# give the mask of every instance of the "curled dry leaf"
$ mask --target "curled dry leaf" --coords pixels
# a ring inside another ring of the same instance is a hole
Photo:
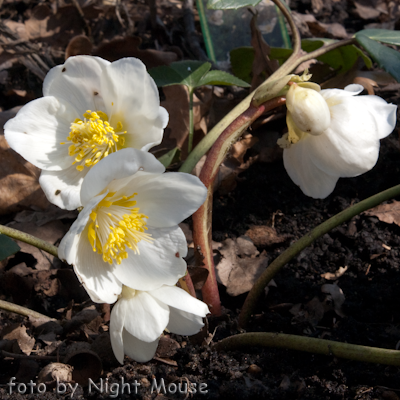
[[[254,245],[248,237],[243,236],[235,240],[229,238],[222,242],[221,246],[218,250],[222,257],[216,267],[217,280],[227,288],[227,293],[234,297],[250,290],[258,278],[264,271],[269,263],[265,252],[260,254]]]
[[[46,383],[44,384],[55,383],[56,381],[63,382],[72,382],[72,373],[73,367],[62,363],[50,363],[43,368],[39,373],[37,383]]]
[[[324,284],[321,288],[321,292],[330,295],[333,302],[333,308],[337,315],[343,317],[345,316],[341,308],[343,304],[345,301],[345,297],[342,290],[338,285],[334,284]]]
[[[179,348],[181,348],[180,344],[169,336],[170,335],[165,335],[160,337],[160,339],[156,352],[156,356],[165,358],[166,357],[170,357],[174,356]]]
[[[28,334],[25,325],[13,324],[6,327],[2,330],[2,339],[9,340],[9,341],[16,340],[21,351],[26,355],[30,355],[35,344],[35,339]]]
[[[250,237],[254,244],[259,247],[267,247],[284,242],[292,236],[288,235],[280,235],[276,232],[275,228],[265,225],[251,226],[250,229],[246,232],[246,236]]]
[[[377,217],[380,221],[385,222],[390,224],[394,223],[400,227],[400,202],[395,200],[394,199],[391,203],[383,204],[377,206],[363,213],[368,216],[373,216]]]
[[[91,42],[87,36],[83,35],[79,35],[74,37],[70,40],[70,41],[66,49],[65,54],[65,60],[72,56],[81,55],[91,55],[93,46]]]

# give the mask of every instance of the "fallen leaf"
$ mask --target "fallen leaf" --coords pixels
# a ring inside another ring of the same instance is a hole
[[[390,203],[384,204],[378,205],[378,206],[364,212],[365,215],[369,216],[373,216],[377,217],[380,221],[391,224],[394,223],[400,227],[400,202],[395,200]]]
[[[160,339],[156,352],[156,356],[159,357],[165,358],[174,356],[177,352],[177,350],[181,347],[178,342],[173,339],[167,335],[162,335]]]
[[[285,242],[286,240],[290,238],[290,235],[280,235],[276,232],[275,228],[265,225],[257,225],[249,227],[251,228],[246,232],[246,236],[250,237],[254,244],[259,247],[269,247],[269,246]]]
[[[29,335],[26,330],[26,326],[18,324],[12,324],[12,325],[5,327],[2,332],[2,338],[6,340],[16,340],[22,352],[27,355],[30,355],[35,344],[35,339]]]
[[[87,36],[83,35],[79,35],[74,37],[73,37],[68,44],[68,45],[65,52],[65,60],[72,56],[81,55],[91,55],[93,46],[91,42]]]
[[[321,292],[330,295],[332,299],[333,303],[333,308],[336,313],[337,314],[341,317],[344,317],[345,315],[342,310],[342,306],[345,301],[345,297],[341,288],[336,284],[324,284],[321,288]]]
[[[265,252],[259,254],[255,248],[249,252],[251,241],[248,237],[242,237],[235,240],[229,238],[222,242],[218,250],[222,257],[216,267],[217,280],[227,288],[227,293],[234,297],[250,290],[258,278],[266,268],[268,264],[268,260]],[[250,244],[246,245],[246,249],[243,253],[244,245],[243,240],[250,242]],[[252,257],[247,256],[246,252],[252,254]],[[240,244],[237,244],[238,239]]]

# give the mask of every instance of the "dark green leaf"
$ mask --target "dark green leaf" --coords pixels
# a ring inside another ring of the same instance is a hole
[[[230,57],[232,72],[239,78],[246,82],[251,83],[252,77],[252,67],[254,59],[254,51],[253,47],[242,47],[234,49],[230,52]]]
[[[176,147],[165,154],[158,158],[158,161],[162,163],[165,168],[167,168],[173,161],[176,155],[180,155],[179,154],[180,151],[178,147]]]
[[[360,34],[364,35],[373,40],[385,43],[396,45],[400,45],[400,31],[389,30],[381,29],[367,29],[365,30],[359,31],[356,35],[356,36]]]
[[[16,253],[20,250],[20,247],[16,244],[14,240],[5,235],[1,234],[0,235],[0,261],[1,261],[12,255]]]
[[[242,7],[255,6],[262,1],[260,0],[208,0],[207,7],[209,9],[216,9],[214,10],[223,9],[237,9]]]
[[[206,75],[202,77],[197,86],[210,85],[234,85],[242,87],[249,87],[250,85],[246,82],[226,72],[217,70],[212,70],[214,71],[209,71]]]
[[[197,87],[200,80],[211,68],[211,64],[207,62],[205,63],[198,61],[192,61],[181,61],[169,64],[171,66],[164,66],[153,68],[148,71],[158,86],[183,85],[187,85],[190,91]]]
[[[400,71],[399,67],[400,63],[400,53],[397,51],[387,47],[371,39],[367,36],[363,34],[357,33],[356,36],[357,41],[360,43],[376,62],[389,73],[400,83]]]

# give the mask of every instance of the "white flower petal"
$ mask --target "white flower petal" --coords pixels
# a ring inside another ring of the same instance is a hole
[[[93,208],[108,194],[104,193],[101,195],[93,198],[87,205],[79,214],[78,217],[72,225],[66,235],[62,239],[58,249],[58,254],[60,258],[70,264],[76,264],[77,244],[80,239],[80,235],[86,227],[88,223],[89,218]],[[90,248],[90,244],[86,235],[87,242]]]
[[[187,246],[185,237],[181,229],[177,226],[168,228],[156,229],[149,227],[147,232],[151,234],[153,239],[150,243],[142,240],[138,244],[140,254],[135,254],[132,250],[128,249],[128,258],[122,260],[121,265],[115,265],[113,271],[117,278],[125,285],[134,289],[143,290],[153,290],[165,285],[175,285],[179,278],[185,275],[186,269],[186,262],[181,258],[186,256],[187,252]]]
[[[123,336],[124,350],[127,356],[134,360],[138,362],[146,362],[151,360],[154,356],[156,352],[158,346],[159,338],[152,342],[145,342],[140,340],[132,335],[124,329],[122,336]]]
[[[150,342],[157,340],[164,330],[168,323],[170,314],[168,306],[150,295],[149,293],[141,291],[137,291],[133,297],[128,298],[122,297],[119,299],[121,310],[124,309],[125,315],[124,327],[130,334],[143,341]]]
[[[338,97],[329,98],[328,103],[333,102],[330,107],[332,118],[330,126],[323,135],[314,138],[309,143],[309,152],[313,154],[313,162],[326,173],[340,177],[353,177],[361,174],[373,168],[377,161],[379,153],[379,139],[387,136],[394,129],[396,106],[387,104],[384,100],[376,96],[366,96],[354,97],[346,96]]]
[[[79,119],[87,110],[96,111],[105,111],[103,98],[106,94],[102,92],[100,82],[103,71],[110,63],[102,58],[82,55],[68,58],[64,64],[55,67],[50,70],[45,79],[43,85],[43,90],[44,96],[53,96],[66,101],[74,108],[79,115]]]
[[[283,154],[284,165],[288,174],[295,184],[297,184],[305,195],[315,198],[325,198],[333,191],[339,177],[330,175],[322,171],[313,162],[313,153],[309,151],[310,141],[320,137],[312,136],[308,136],[295,144],[292,144],[290,148],[284,149]]]
[[[111,345],[115,356],[118,361],[123,365],[124,354],[123,329],[126,315],[125,314],[125,309],[121,310],[120,303],[121,302],[117,302],[114,306],[111,312],[110,321],[110,335]]]
[[[73,264],[75,273],[76,273],[79,280],[83,285],[93,301],[99,303],[106,303],[111,304],[117,301],[118,297],[122,289],[122,284],[112,272],[112,268],[108,263],[104,262],[101,255],[96,252],[94,252],[87,238],[87,228],[82,232],[81,239],[77,244],[75,264]]]
[[[151,77],[147,72],[145,65],[138,59],[134,58],[125,58],[114,62],[107,67],[101,77],[102,91],[107,94],[106,104],[107,112],[110,116],[110,122],[114,127],[120,121],[123,125],[123,129],[127,131],[126,137],[126,146],[147,150],[151,147],[160,143],[163,135],[163,130],[168,122],[168,114],[166,110],[159,105],[159,95],[157,87]]]
[[[154,297],[168,305],[182,311],[199,316],[204,317],[209,313],[208,306],[203,302],[195,298],[189,294],[184,290],[175,286],[164,286],[151,291],[150,294]]]
[[[169,323],[167,326],[167,330],[173,333],[181,335],[193,335],[198,333],[204,325],[203,321],[203,317],[186,312],[176,308],[170,307],[170,316]]]
[[[88,171],[87,169],[81,172],[76,169],[74,165],[62,171],[42,171],[40,177],[39,182],[49,201],[54,204],[63,209],[74,210],[81,206],[80,193],[82,183],[84,177]]]
[[[135,199],[141,212],[149,217],[147,221],[148,225],[154,227],[168,227],[176,225],[194,213],[205,201],[207,194],[207,190],[201,181],[196,177],[190,174],[173,172],[160,175],[142,174],[136,178],[135,176],[130,182],[129,186],[133,192],[137,192]]]
[[[45,97],[33,101],[27,104],[19,111],[15,117],[7,122],[4,127],[5,135],[7,141],[12,148],[30,162],[39,168],[47,170],[59,171],[70,166],[72,162],[71,158],[68,154],[68,145],[61,145],[60,142],[65,142],[69,132],[71,114],[69,113],[67,108],[54,97]]]
[[[96,196],[104,190],[108,184],[117,179],[122,179],[134,174],[139,171],[162,173],[166,170],[161,163],[151,154],[132,148],[127,148],[111,154],[105,158],[100,162],[90,169],[83,182],[81,192],[81,201],[83,205],[87,204],[93,196]]]

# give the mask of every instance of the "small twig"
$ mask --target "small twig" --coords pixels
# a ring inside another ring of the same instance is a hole
[[[48,253],[58,258],[58,248],[55,246],[49,243],[34,236],[6,226],[0,225],[0,234],[4,234],[12,238],[29,244],[47,252]]]
[[[400,351],[345,343],[328,340],[280,333],[262,332],[244,333],[229,337],[220,341],[212,347],[219,351],[233,350],[255,346],[280,348],[303,351],[311,353],[326,355],[358,361],[389,365],[400,366]]]
[[[400,184],[368,198],[346,209],[319,225],[300,239],[287,249],[273,261],[258,279],[249,293],[242,308],[239,318],[239,326],[245,327],[264,289],[273,278],[280,270],[285,265],[304,249],[317,239],[341,224],[359,214],[383,202],[400,195]]]
[[[35,359],[40,360],[57,361],[57,357],[55,356],[43,356],[31,354],[30,355],[22,354],[11,353],[4,350],[1,350],[2,354],[4,357],[8,357],[16,359]]]
[[[1,309],[18,314],[28,317],[32,317],[38,319],[46,319],[50,321],[56,321],[56,320],[47,316],[34,311],[19,305],[2,300],[0,300],[0,309]]]

